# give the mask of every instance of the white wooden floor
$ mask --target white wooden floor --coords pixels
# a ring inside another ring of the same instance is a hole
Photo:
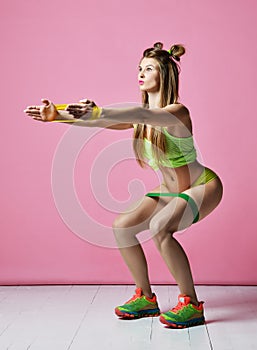
[[[122,304],[134,294],[134,286],[101,286],[67,285],[65,286],[0,286],[0,350],[53,350],[120,349],[125,350],[166,349],[185,350],[189,349],[204,350],[208,349],[221,350],[244,350],[257,349],[257,287],[221,286],[196,286],[199,298],[205,301],[205,307],[206,325],[180,330],[169,329],[159,322],[158,317],[133,320],[118,320],[113,311],[116,306]],[[176,304],[178,291],[176,286],[153,286],[153,290],[157,295],[161,310],[165,311]]]

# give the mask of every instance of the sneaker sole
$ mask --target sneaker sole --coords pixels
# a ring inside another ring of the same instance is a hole
[[[155,309],[153,310],[144,310],[137,312],[132,313],[124,312],[120,311],[122,310],[116,309],[115,310],[115,314],[119,317],[125,319],[131,319],[147,317],[155,317],[160,316],[160,311]]]
[[[205,319],[204,317],[193,319],[189,321],[185,322],[170,322],[167,320],[162,316],[160,316],[160,322],[166,325],[170,328],[177,328],[175,329],[187,328],[195,326],[202,325],[205,323]]]

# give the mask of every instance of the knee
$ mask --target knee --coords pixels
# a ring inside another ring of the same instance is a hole
[[[127,236],[131,234],[130,223],[130,222],[126,216],[124,215],[120,215],[116,217],[112,224],[113,232],[117,240],[118,239],[122,239]]]
[[[159,252],[163,251],[166,245],[167,247],[167,243],[171,238],[172,240],[172,232],[170,232],[163,230],[165,231],[160,231],[159,233],[152,237],[153,241],[154,241],[155,245]]]
[[[114,235],[117,245],[119,248],[123,248],[133,246],[138,244],[138,242],[135,236],[136,234],[131,227],[131,223],[129,219],[124,215],[119,215],[121,216],[116,217],[112,225]]]
[[[152,237],[154,237],[162,233],[163,232],[171,232],[172,230],[170,222],[168,223],[166,222],[168,221],[163,218],[159,217],[153,217],[150,222],[149,225],[149,229]]]
[[[120,215],[118,216],[117,216],[114,220],[112,224],[112,228],[115,230],[122,229],[128,227],[128,223],[126,218],[121,215]]]
[[[169,239],[172,238],[173,232],[174,234],[173,230],[167,228],[161,221],[153,220],[150,222],[149,229],[151,233],[151,236],[158,250],[160,251],[163,249],[162,248]]]

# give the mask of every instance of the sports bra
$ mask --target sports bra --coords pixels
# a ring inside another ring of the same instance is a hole
[[[196,150],[194,146],[193,136],[185,137],[177,137],[172,135],[167,132],[167,127],[162,127],[162,132],[164,133],[166,141],[166,154],[165,152],[166,159],[159,161],[161,165],[166,167],[175,168],[192,163],[196,160],[197,156]],[[148,159],[148,163],[154,170],[158,170],[159,168],[158,164],[155,160],[152,151],[152,143],[146,138],[144,138],[144,149],[145,147],[144,154],[145,158]],[[137,123],[132,126],[136,127]]]

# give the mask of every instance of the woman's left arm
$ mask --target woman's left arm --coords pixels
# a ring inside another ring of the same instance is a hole
[[[139,106],[124,108],[99,108],[93,102],[88,100],[90,103],[83,102],[78,104],[64,105],[60,106],[60,110],[52,103],[46,99],[42,99],[44,106],[30,106],[24,111],[35,120],[55,122],[66,122],[74,124],[78,126],[99,127],[113,127],[118,124],[145,124],[155,126],[162,126],[167,127],[177,125],[181,123],[185,124],[189,116],[189,111],[183,104],[171,104],[163,108],[147,109]]]
[[[188,117],[189,113],[188,109],[184,105],[180,104],[174,104],[161,108],[147,109],[140,107],[135,107],[123,108],[115,109],[103,108],[99,117],[100,120],[106,120],[106,122],[121,123],[146,124],[154,126],[173,126],[181,122],[183,123]],[[88,119],[87,118],[86,114],[82,118]]]

